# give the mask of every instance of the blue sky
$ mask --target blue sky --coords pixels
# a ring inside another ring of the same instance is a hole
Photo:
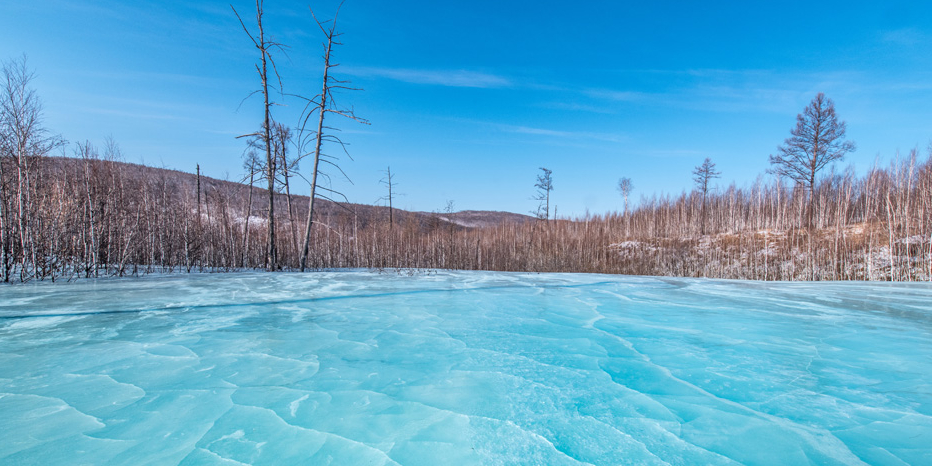
[[[553,202],[561,216],[621,209],[621,199],[614,187],[621,176],[633,178],[635,201],[642,195],[679,193],[692,187],[691,170],[709,156],[723,174],[718,186],[750,184],[768,168],[767,158],[788,135],[796,116],[818,91],[832,98],[859,150],[845,159],[863,173],[878,157],[883,164],[917,146],[925,155],[932,131],[932,3],[919,2],[612,2],[392,1],[346,0],[338,21],[344,45],[335,50],[338,76],[350,79],[365,91],[340,94],[340,102],[371,122],[371,126],[333,119],[354,160],[340,157],[351,184],[334,175],[331,182],[353,202],[373,203],[385,193],[379,181],[390,165],[401,194],[394,205],[412,210],[439,211],[452,199],[456,208],[529,212],[535,208],[533,185],[540,166],[553,170]],[[258,57],[227,3],[178,1],[124,2],[85,0],[0,0],[0,60],[25,55],[38,76],[33,84],[43,100],[47,127],[73,142],[88,140],[101,145],[108,135],[119,143],[127,160],[192,172],[197,162],[207,175],[235,180],[242,176],[243,143],[234,136],[254,131],[261,122],[261,99],[241,100],[259,86],[253,64]],[[321,17],[331,17],[338,3],[330,0],[307,3],[266,0],[266,30],[290,49],[277,58],[285,92],[311,96],[320,91],[322,35],[312,23],[308,5]],[[275,116],[287,124],[297,125],[300,101],[279,96]],[[249,24],[254,23],[254,3],[237,0],[232,3]]]

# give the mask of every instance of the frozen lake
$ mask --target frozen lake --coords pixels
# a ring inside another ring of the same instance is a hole
[[[927,284],[845,283],[771,283],[588,275],[446,272],[409,276],[365,271],[301,274],[258,273],[176,276],[0,287],[0,464],[195,464],[476,465],[755,464],[932,464],[932,287]]]

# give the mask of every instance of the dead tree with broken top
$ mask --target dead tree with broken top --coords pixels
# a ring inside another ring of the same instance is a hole
[[[394,177],[389,166],[384,173],[385,173],[385,177],[380,180],[380,184],[386,187],[388,191],[386,195],[378,199],[378,201],[386,201],[388,206],[389,220],[389,230],[393,229],[394,222],[393,207],[393,201],[396,194],[394,191],[397,184],[393,180]]]
[[[321,92],[314,99],[307,99],[307,104],[303,112],[298,133],[298,142],[302,155],[298,158],[313,157],[312,170],[310,180],[309,208],[299,265],[301,271],[306,270],[313,220],[315,198],[319,196],[328,200],[328,196],[319,193],[318,188],[332,194],[339,194],[328,188],[318,187],[319,175],[323,175],[320,169],[320,162],[329,164],[345,175],[335,162],[333,157],[321,152],[324,142],[337,143],[348,157],[349,155],[342,140],[332,133],[335,128],[325,126],[325,118],[328,113],[342,116],[364,124],[369,124],[366,120],[356,116],[351,109],[342,109],[334,104],[334,90],[359,90],[348,85],[349,81],[336,79],[331,73],[331,69],[340,65],[331,61],[333,47],[340,44],[337,40],[340,34],[336,32],[336,23],[339,12],[339,6],[333,19],[321,22],[311,9],[310,12],[316,24],[324,36],[324,66]],[[316,114],[317,125],[315,133],[307,131],[307,125]],[[312,146],[311,152],[304,153],[303,147]]]

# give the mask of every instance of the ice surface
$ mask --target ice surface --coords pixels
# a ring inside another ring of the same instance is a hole
[[[0,464],[364,464],[368,465],[509,464],[932,464],[932,288],[927,284],[843,283],[773,283],[588,275],[445,272],[414,275],[366,272],[331,272],[303,274],[217,274],[0,287]]]

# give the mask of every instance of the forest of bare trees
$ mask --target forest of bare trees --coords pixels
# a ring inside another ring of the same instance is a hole
[[[100,148],[88,142],[67,144],[42,125],[42,105],[32,85],[32,75],[25,58],[4,62],[0,96],[0,281],[10,282],[81,277],[120,276],[169,271],[286,270],[334,268],[465,269],[550,272],[586,272],[771,280],[932,280],[932,147],[927,155],[916,150],[858,175],[852,167],[838,171],[823,159],[809,164],[819,170],[789,172],[779,159],[793,156],[795,132],[772,162],[778,167],[749,185],[713,190],[709,183],[721,175],[709,158],[693,171],[697,189],[674,196],[643,196],[633,210],[626,205],[634,185],[628,177],[620,180],[619,189],[626,202],[624,212],[570,219],[551,216],[548,196],[553,187],[549,169],[538,180],[539,220],[509,221],[477,228],[458,221],[454,212],[419,214],[380,207],[329,203],[315,208],[307,197],[293,195],[288,181],[296,161],[288,156],[291,130],[271,120],[250,141],[258,154],[246,158],[247,184],[220,181],[194,175],[124,163],[118,144],[110,139]],[[831,162],[853,147],[841,142],[827,152]],[[327,110],[327,74],[322,94],[312,104]],[[320,158],[320,140],[312,137],[310,156]],[[831,100],[814,101],[814,112],[825,111]],[[830,130],[844,134],[843,122]]]
[[[616,213],[573,219],[531,220],[470,229],[456,224],[456,213],[426,215],[394,210],[393,228],[386,208],[350,205],[322,210],[311,230],[307,268],[440,268],[551,272],[587,272],[774,280],[929,280],[932,274],[932,158],[921,160],[916,150],[906,156],[859,177],[850,169],[826,175],[815,187],[814,228],[807,228],[808,206],[807,189],[777,177],[761,177],[749,187],[732,186],[705,194],[705,222],[702,214],[703,194],[698,190],[676,196],[647,196],[627,215]],[[138,274],[170,271],[268,269],[262,189],[201,177],[200,202],[194,175],[121,163],[119,148],[112,142],[102,150],[84,142],[72,146],[72,158],[53,157],[32,153],[19,160],[5,148],[2,162],[2,256],[0,281],[11,281]],[[298,269],[302,250],[293,233],[302,234],[306,212],[294,198],[294,216],[288,212],[288,194],[276,192],[279,262],[284,269]],[[809,257],[810,234],[814,246]]]

